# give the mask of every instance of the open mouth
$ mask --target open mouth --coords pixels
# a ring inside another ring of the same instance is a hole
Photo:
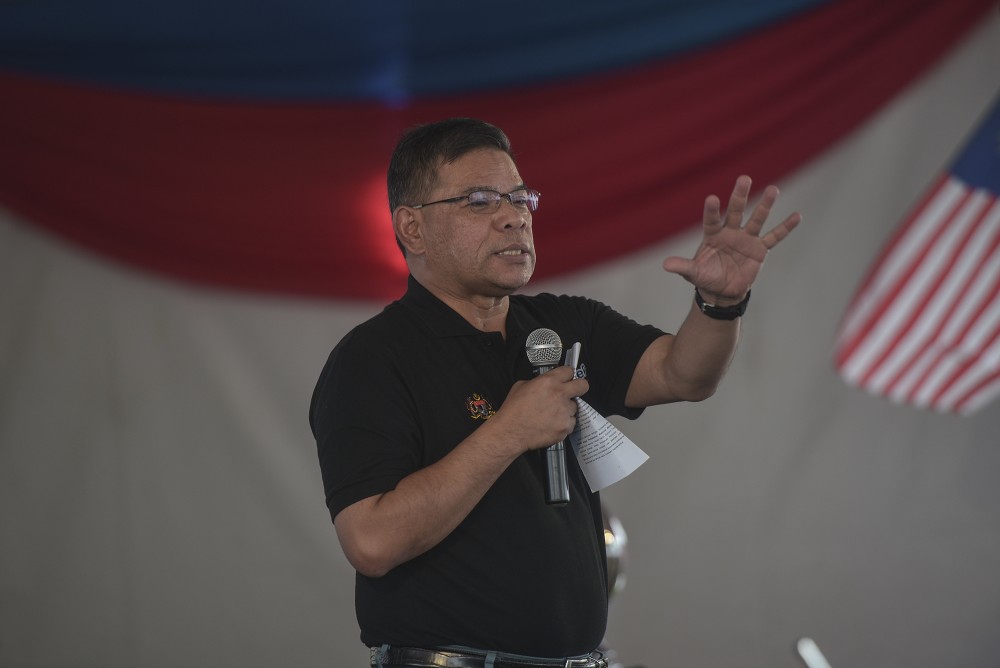
[[[529,248],[525,246],[510,246],[496,253],[496,255],[504,257],[516,257],[529,256],[530,252]]]

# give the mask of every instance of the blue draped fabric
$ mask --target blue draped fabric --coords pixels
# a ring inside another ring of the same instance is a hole
[[[215,97],[243,97],[280,100],[382,101],[394,105],[416,96],[516,87],[610,71],[709,46],[773,24],[830,0],[724,0],[512,1],[501,5],[447,0],[435,2],[329,2],[310,0],[284,3],[271,0],[183,0],[144,2],[129,0],[0,2],[0,69],[131,89]]]

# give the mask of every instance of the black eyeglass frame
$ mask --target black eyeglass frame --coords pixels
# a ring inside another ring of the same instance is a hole
[[[522,191],[528,193],[530,203],[525,206],[530,212],[537,211],[539,201],[541,193],[535,190],[524,187],[519,187],[507,193],[501,193],[495,190],[489,189],[478,189],[467,194],[426,203],[415,205],[409,205],[415,209],[419,209],[436,204],[449,203],[453,203],[465,200],[471,204],[471,197],[477,193],[494,193],[499,196],[494,201],[496,206],[489,210],[478,211],[472,210],[476,213],[493,213],[499,210],[501,200],[506,199],[514,207],[519,208],[523,205],[514,204],[511,195]]]

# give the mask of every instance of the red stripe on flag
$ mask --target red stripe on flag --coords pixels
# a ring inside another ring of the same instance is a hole
[[[995,194],[983,189],[972,190],[950,175],[936,182],[873,266],[851,304],[838,339],[837,369],[847,381],[865,390],[922,408],[963,412],[974,410],[1000,389],[1000,201]]]
[[[1000,324],[1000,257],[993,254],[985,265],[983,273],[964,297],[959,307],[961,315],[957,318],[957,323],[948,323],[953,334],[947,337],[927,374],[906,398],[908,402],[921,407],[932,407],[939,410],[955,410],[955,402],[945,397],[947,393],[971,374],[975,374],[985,362],[990,341],[996,341],[996,331]],[[1000,205],[994,200],[990,217],[990,224],[995,234],[1000,225]]]
[[[925,375],[904,400],[915,405],[941,407],[940,398],[961,375],[963,367],[967,371],[977,359],[978,355],[977,351],[982,350],[982,346],[975,343],[974,332],[977,327],[983,327],[983,314],[990,314],[990,305],[1000,303],[1000,276],[995,276],[982,300],[977,299],[974,307],[977,311],[963,321],[962,328],[940,351]],[[949,369],[957,365],[960,370],[949,373]]]
[[[948,174],[942,174],[926,191],[901,224],[896,229],[871,266],[848,306],[847,312],[849,315],[857,310],[862,299],[872,288],[880,268],[894,251],[903,237],[907,235],[916,220],[932,199],[936,198],[949,180]]]
[[[941,236],[945,234],[956,213],[970,195],[964,191],[956,204],[949,203],[955,184],[953,179],[943,179],[934,190],[934,195],[926,200],[926,204],[916,209],[905,224],[904,232],[894,239],[890,248],[859,292],[859,298],[855,300],[855,308],[868,310],[867,315],[862,311],[849,312],[841,346],[837,358],[837,367],[848,372],[851,365],[857,363],[854,358],[863,344],[871,344],[878,327],[886,323],[886,314],[934,248]],[[928,211],[941,203],[947,204],[947,212],[933,220],[928,217]],[[894,272],[893,261],[900,256],[907,265],[901,275]],[[920,250],[914,255],[907,246],[911,243],[918,243],[921,238]],[[922,224],[935,223],[931,230],[924,231]],[[862,313],[863,323],[859,325],[855,319],[858,313]],[[863,303],[865,296],[873,300],[868,304]]]
[[[970,412],[1000,391],[1000,178],[1000,148],[995,141],[1000,134],[1000,99],[991,108],[947,171],[936,180],[873,266],[851,302],[837,337],[835,361],[838,373],[848,383],[898,402],[944,411]]]
[[[952,299],[946,312],[938,319],[935,330],[914,358],[914,362],[900,372],[887,387],[886,393],[898,400],[914,404],[918,391],[927,384],[929,377],[940,365],[945,356],[951,354],[976,321],[975,316],[981,312],[976,304],[977,313],[970,313],[967,300],[975,297],[981,286],[990,284],[990,277],[993,276],[994,294],[983,301],[991,303],[1000,287],[997,277],[1000,273],[1000,226],[995,226],[991,238],[986,241],[985,249],[973,270],[969,272],[958,291],[961,297]]]
[[[893,382],[886,390],[887,394],[911,403],[915,401],[918,392],[927,385],[929,377],[940,365],[945,357],[954,354],[956,343],[975,325],[976,319],[965,320],[962,331],[957,335],[947,333],[956,329],[953,321],[961,303],[956,299],[951,305],[948,312],[941,318],[934,336],[928,340],[916,358],[917,362],[912,365]],[[910,381],[906,375],[912,376],[915,371],[920,375]],[[990,252],[995,252],[995,248]]]
[[[953,345],[938,359],[936,375],[942,376],[945,380],[939,381],[932,377],[927,384],[914,394],[914,402],[918,405],[928,405],[941,409],[951,408],[954,402],[947,399],[947,393],[966,378],[985,368],[985,357],[1000,335],[1000,273],[994,278],[982,300],[972,295],[976,310]],[[994,359],[994,369],[998,365]],[[995,219],[1000,222],[1000,215]],[[953,367],[949,374],[949,366]]]
[[[980,324],[977,319],[969,322],[956,343],[948,348],[941,351],[922,384],[915,387],[908,397],[908,403],[922,407],[930,407],[940,410],[954,410],[955,402],[947,398],[948,392],[955,393],[954,388],[976,373],[981,363],[983,345],[981,341],[977,344],[976,339],[982,340],[982,336],[974,337],[973,333]],[[995,299],[1000,292],[1000,283],[994,287],[992,298]],[[996,332],[987,340],[996,341]]]
[[[965,414],[974,411],[987,401],[998,392],[1000,392],[1000,369],[988,377],[982,380],[981,382],[955,402],[957,412]]]
[[[967,358],[965,362],[954,371],[944,385],[934,396],[929,405],[940,410],[955,410],[961,402],[970,400],[985,383],[977,383],[969,390],[955,397],[957,387],[961,392],[961,385],[963,380],[974,378],[979,374],[975,372],[981,368],[981,354],[976,354]],[[992,332],[983,348],[987,350],[991,348],[1000,341],[1000,326],[996,326]]]
[[[954,251],[944,250],[943,266],[937,273],[936,278],[931,276],[927,278],[928,284],[921,289],[917,309],[910,310],[907,303],[900,309],[894,309],[891,305],[881,319],[882,322],[891,321],[899,323],[895,336],[883,344],[883,349],[876,359],[872,362],[861,381],[862,385],[883,384],[876,380],[876,374],[882,373],[894,356],[898,358],[905,354],[904,346],[910,337],[919,336],[919,331],[915,331],[922,320],[924,314],[947,282],[958,260],[962,255],[984,218],[981,213],[976,224],[969,226],[957,241]],[[898,296],[905,289],[916,287],[913,279],[918,271],[927,271],[927,260],[931,252],[941,247],[937,244],[943,235],[955,229],[956,221],[967,212],[972,194],[967,192],[928,241],[918,261],[911,267],[904,284],[899,285],[894,296]]]
[[[879,312],[874,305],[878,298],[887,288],[879,283],[884,274],[883,268],[896,253],[903,239],[908,237],[924,209],[950,184],[948,177],[941,177],[926,194],[918,206],[913,209],[880,253],[851,301],[838,338],[840,342],[835,359],[837,368],[843,367],[864,338],[858,335],[858,330],[862,327],[861,323],[870,321],[870,314]]]
[[[913,348],[926,338],[926,329],[933,325],[932,319],[944,300],[954,303],[950,297],[956,292],[954,284],[970,273],[965,267],[975,266],[975,256],[982,253],[982,228],[988,218],[989,202],[983,202],[982,193],[975,197],[969,192],[945,224],[956,230],[957,218],[967,216],[973,221],[961,235],[951,253],[948,248],[942,249],[941,260],[933,269],[937,274],[921,293],[916,307],[900,314],[904,321],[892,340],[886,345],[876,361],[872,364],[861,383],[888,394],[891,390],[891,378],[907,370],[913,362]],[[969,248],[973,239],[977,239],[978,244]],[[894,369],[902,365],[898,372]]]

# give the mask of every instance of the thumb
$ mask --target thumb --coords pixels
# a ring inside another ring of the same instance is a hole
[[[679,275],[687,280],[689,280],[693,270],[693,261],[687,258],[676,256],[670,256],[664,260],[662,266],[665,271]]]

